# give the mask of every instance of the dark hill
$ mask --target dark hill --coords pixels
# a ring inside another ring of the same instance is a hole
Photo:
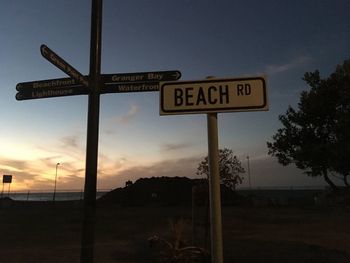
[[[100,203],[111,203],[126,206],[160,205],[190,205],[192,196],[192,186],[198,181],[183,177],[154,177],[150,178],[144,178],[138,179],[134,184],[129,184],[123,188],[118,188],[101,197],[98,201]]]

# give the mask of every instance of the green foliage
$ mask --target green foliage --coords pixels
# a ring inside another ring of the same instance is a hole
[[[221,182],[223,184],[230,189],[234,190],[237,184],[241,184],[243,180],[243,176],[241,174],[245,173],[245,171],[241,164],[241,163],[237,157],[233,155],[233,151],[229,149],[225,148],[219,150],[219,170]],[[208,179],[209,173],[208,156],[203,159],[199,164],[197,171],[197,175],[205,175]]]
[[[305,170],[308,175],[315,176],[324,176],[325,180],[334,188],[336,187],[328,177],[328,172],[331,171],[342,174],[345,180],[350,171],[350,163],[349,161],[350,153],[350,60],[346,60],[343,64],[337,67],[335,72],[323,80],[320,76],[319,71],[305,73],[303,80],[310,86],[310,90],[301,92],[300,101],[296,110],[289,106],[286,114],[278,116],[282,126],[272,138],[273,142],[267,142],[270,155],[275,156],[282,165],[287,165],[294,163],[299,168]]]

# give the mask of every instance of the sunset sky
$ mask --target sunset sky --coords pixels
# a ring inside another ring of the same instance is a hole
[[[266,75],[268,85],[269,112],[219,113],[219,143],[221,148],[226,147],[232,149],[242,162],[243,168],[247,167],[246,155],[250,157],[252,186],[296,186],[325,185],[321,179],[309,178],[296,168],[280,166],[275,159],[267,155],[266,143],[280,126],[277,115],[284,114],[289,104],[296,107],[301,91],[308,88],[302,80],[304,72],[319,69],[324,78],[346,59],[350,58],[350,0],[277,1],[239,0],[152,0],[126,1],[104,0],[102,39],[102,74],[176,70],[182,73],[181,80],[200,80],[210,76],[225,78]],[[40,46],[44,43],[86,76],[89,67],[90,29],[90,1],[82,0],[12,0],[1,1],[0,14],[0,175],[13,174],[12,190],[53,189],[56,163],[59,163],[57,189],[82,189],[84,181],[87,116],[87,95],[20,101],[16,101],[16,84],[20,82],[68,77],[64,73],[44,59],[40,53]],[[181,176],[194,177],[198,163],[207,153],[206,114],[170,116],[159,116],[159,92],[142,93],[106,94],[101,96],[98,189],[109,189],[124,186],[126,180],[155,176]],[[248,186],[247,174],[242,186]]]

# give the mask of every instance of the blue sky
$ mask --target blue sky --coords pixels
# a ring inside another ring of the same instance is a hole
[[[252,186],[282,186],[323,185],[323,181],[307,177],[294,167],[281,167],[274,158],[267,156],[266,140],[270,140],[279,126],[278,115],[284,113],[289,105],[296,106],[301,91],[308,88],[301,79],[305,72],[319,69],[323,77],[329,75],[337,66],[350,57],[350,23],[348,18],[349,0],[300,1],[274,1],[162,0],[124,1],[104,0],[102,39],[102,74],[171,70],[179,70],[182,74],[181,80],[201,80],[208,76],[231,77],[266,75],[268,82],[269,112],[219,113],[219,146],[231,148],[246,168],[246,156],[250,155]],[[64,73],[52,65],[40,55],[40,45],[45,44],[66,60],[83,74],[88,74],[90,38],[90,1],[17,0],[1,2],[0,17],[1,46],[0,51],[0,118],[2,126],[0,130],[0,173],[14,175],[13,189],[52,189],[56,163],[60,161],[58,189],[82,189],[84,180],[87,108],[87,95],[24,101],[15,101],[16,84],[20,82],[66,77]],[[183,176],[194,177],[198,162],[207,154],[206,115],[159,116],[159,100],[157,92],[142,93],[108,94],[101,96],[99,160],[98,188],[110,189],[124,185],[126,180],[152,176]],[[247,185],[247,178],[242,186]]]

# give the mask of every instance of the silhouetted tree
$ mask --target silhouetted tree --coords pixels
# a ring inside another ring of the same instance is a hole
[[[219,165],[220,179],[222,184],[229,188],[233,190],[235,189],[236,185],[241,184],[243,180],[242,174],[246,172],[241,165],[241,163],[237,157],[233,155],[233,151],[229,149],[225,148],[223,149],[219,149]],[[205,175],[208,179],[209,173],[208,156],[203,159],[199,164],[196,174],[199,175]]]
[[[128,180],[127,182],[126,180],[125,186],[128,187],[132,185],[134,183],[130,180]]]
[[[332,189],[337,189],[337,187],[332,181],[329,176],[330,172],[335,172],[343,175],[345,184],[347,184],[346,180],[350,170],[350,114],[350,60],[347,60],[341,65],[337,67],[336,71],[327,78],[321,79],[319,71],[305,73],[303,80],[311,87],[309,91],[302,91],[297,111],[290,106],[285,114],[279,116],[282,126],[273,137],[273,142],[267,142],[270,155],[275,156],[282,165],[287,165],[294,163],[299,168],[303,170],[310,176],[322,176]]]
[[[335,113],[335,128],[336,140],[333,146],[332,151],[332,156],[333,158],[331,166],[332,166],[332,170],[342,175],[344,183],[348,188],[350,186],[347,179],[350,174],[350,59],[345,61],[344,61],[343,65],[339,65],[336,69],[336,71],[332,74],[328,80],[328,85],[333,87],[337,89],[338,95],[338,99],[335,105],[336,112]]]

